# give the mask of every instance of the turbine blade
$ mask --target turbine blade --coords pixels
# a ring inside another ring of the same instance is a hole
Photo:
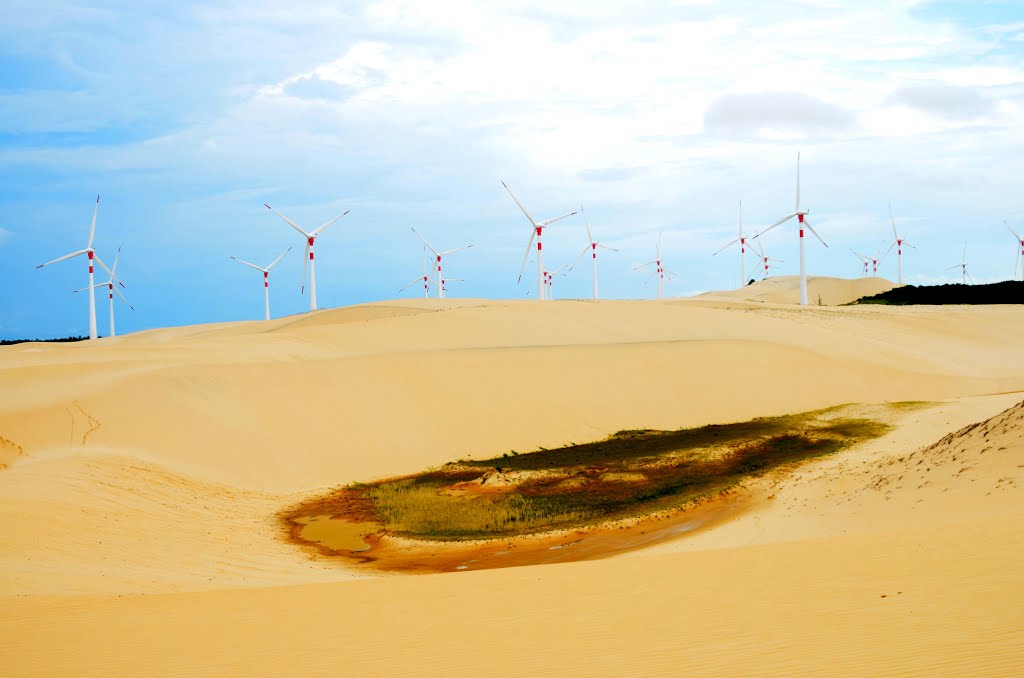
[[[309,258],[309,242],[307,238],[305,248],[305,252],[303,262],[303,271],[300,289],[300,294],[304,294],[304,285],[306,280]]]
[[[821,238],[806,219],[803,223],[825,247],[829,247]]]
[[[287,253],[291,251],[292,247],[290,246],[269,265],[267,266],[266,271],[268,271],[274,267]]]
[[[264,204],[268,209],[278,216],[292,227],[297,231],[304,236],[308,238],[311,234],[307,233],[300,227],[291,220],[278,212],[272,208],[268,204]]]
[[[237,258],[232,255],[230,258],[252,268],[262,272],[264,269],[256,265],[246,261]]]
[[[92,248],[95,232],[98,208],[100,197],[98,194],[97,197],[91,224],[89,238],[87,248]]]
[[[541,225],[536,223],[532,217],[526,209],[522,204],[511,191],[503,180],[502,183],[503,186],[530,222],[532,226],[537,227],[535,226]]]
[[[407,289],[413,285],[423,282],[423,276],[419,276],[409,283],[398,290],[399,291],[403,291]]]
[[[796,197],[796,203],[795,212],[798,212],[800,209],[800,153],[798,150],[797,167]]]
[[[753,236],[752,240],[758,238],[763,235],[767,232],[776,227],[784,223],[795,216],[797,216],[795,212],[784,217],[763,230],[757,233]]]
[[[113,275],[110,270],[102,261],[97,254],[94,253],[94,259],[99,265],[101,267],[113,278]]]
[[[314,237],[318,235],[330,226],[349,213],[349,210],[347,210],[342,213],[334,218],[325,223],[313,231],[310,235],[314,236]]]
[[[127,304],[134,310],[134,309],[122,293],[115,287],[111,287],[112,290]]]
[[[521,267],[517,281],[517,283],[521,282],[522,275],[529,256],[536,232],[536,227],[531,230],[531,235],[526,248],[522,262]]]
[[[440,253],[441,256],[447,256],[447,255],[473,247],[473,244],[469,244],[464,246],[448,250]]]
[[[658,260],[652,260],[645,263],[641,264],[634,265],[633,269],[634,271],[639,270],[648,266],[652,264],[656,264]]]
[[[40,265],[36,266],[37,269],[45,266],[77,256],[83,254],[87,253],[88,250],[82,249],[63,256]]]
[[[580,211],[582,216],[583,216],[587,233],[589,243],[593,244],[594,242],[585,213],[583,206],[581,204]]]
[[[119,246],[118,250],[117,250],[113,264],[111,268],[111,273],[113,277],[116,273],[116,271],[119,259],[120,252],[122,248]]]
[[[1019,242],[1024,242],[1024,238],[1020,238],[1022,237],[1013,229],[1012,228],[1006,220],[1004,220],[1004,223],[1010,231],[1015,237],[1018,241]]]
[[[611,251],[615,251],[615,252],[619,251],[618,249],[607,246],[600,243],[597,243],[597,247]]]
[[[723,251],[735,243],[740,241],[740,238],[735,238],[737,239],[732,240],[722,247],[715,252],[714,252],[712,256],[716,256],[719,253]]]
[[[544,227],[568,217],[576,214],[578,212],[574,211],[554,218],[552,218],[541,222],[537,225]]]
[[[889,208],[893,232],[894,236],[894,240],[899,240],[899,237],[897,233],[893,213],[891,203],[889,203]]]
[[[422,235],[418,233],[415,228],[411,227],[411,229],[430,251],[436,256],[443,254],[437,251]]]

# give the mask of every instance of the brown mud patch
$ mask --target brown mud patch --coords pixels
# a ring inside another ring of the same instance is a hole
[[[346,486],[306,500],[279,513],[292,542],[338,560],[385,571],[440,572],[599,558],[691,532],[744,509],[752,499],[749,490],[740,491],[751,479],[792,469],[810,459],[829,455],[886,432],[894,415],[908,407],[899,403],[887,405],[847,405],[798,414],[672,431],[640,430],[621,431],[603,440],[520,454],[514,451],[488,459],[465,459],[411,475]]]
[[[534,535],[521,535],[504,539],[457,541],[429,541],[405,538],[380,531],[363,534],[356,549],[332,548],[324,543],[313,543],[302,536],[302,525],[291,525],[290,542],[306,548],[315,548],[319,554],[335,558],[352,568],[403,574],[426,574],[467,571],[601,559],[646,547],[728,521],[757,505],[763,496],[762,492],[737,487],[725,490],[714,496],[696,500],[687,506],[657,514],[594,526]],[[332,522],[347,523],[342,518]]]

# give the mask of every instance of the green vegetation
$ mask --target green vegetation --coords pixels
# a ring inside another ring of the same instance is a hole
[[[66,337],[53,339],[0,339],[0,346],[34,342],[43,343],[59,343],[76,342],[86,340],[90,337],[86,336],[70,336]]]
[[[976,304],[1024,304],[1024,281],[1004,281],[997,283],[976,285],[952,284],[929,286],[906,285],[875,295],[859,299],[852,304],[915,305]]]
[[[285,519],[294,526],[305,516],[328,515],[341,520],[377,522],[388,533],[419,539],[450,540],[503,537],[589,525],[669,509],[721,491],[750,476],[810,458],[831,454],[853,443],[883,434],[889,426],[870,419],[840,417],[842,407],[808,413],[674,431],[626,430],[601,441],[479,460],[463,460],[411,476],[352,486],[294,509]]]

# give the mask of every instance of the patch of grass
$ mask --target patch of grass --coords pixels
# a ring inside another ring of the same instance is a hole
[[[839,407],[815,412],[673,431],[641,429],[621,431],[601,441],[480,460],[464,460],[411,476],[351,486],[334,495],[295,509],[286,519],[325,514],[352,521],[374,520],[390,533],[412,538],[442,540],[504,537],[594,524],[675,507],[722,490],[745,479],[785,465],[836,452],[853,443],[882,435],[889,426],[870,419],[840,417]]]

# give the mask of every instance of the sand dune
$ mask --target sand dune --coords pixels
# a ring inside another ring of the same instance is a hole
[[[878,294],[899,286],[881,277],[870,277],[850,279],[828,277],[808,276],[808,298],[811,305],[835,306],[850,303],[862,297]],[[735,290],[710,292],[700,296],[704,298],[739,300],[781,304],[798,304],[800,297],[799,276],[774,276]]]
[[[21,345],[0,349],[0,515],[5,516],[0,538],[0,661],[16,675],[225,675],[316,674],[345,670],[372,674],[778,674],[1019,674],[1024,667],[1021,408],[1024,368],[1019,349],[1024,310],[1005,307],[797,307],[708,297],[667,302],[499,302],[479,300],[420,300],[364,305],[269,321],[165,329],[80,345]],[[273,514],[283,506],[326,487],[414,471],[453,459],[595,439],[624,428],[674,428],[808,410],[847,402],[875,403],[911,400],[932,404],[902,411],[893,432],[833,457],[748,485],[755,507],[714,529],[607,560],[422,577],[356,575],[283,542]]]

